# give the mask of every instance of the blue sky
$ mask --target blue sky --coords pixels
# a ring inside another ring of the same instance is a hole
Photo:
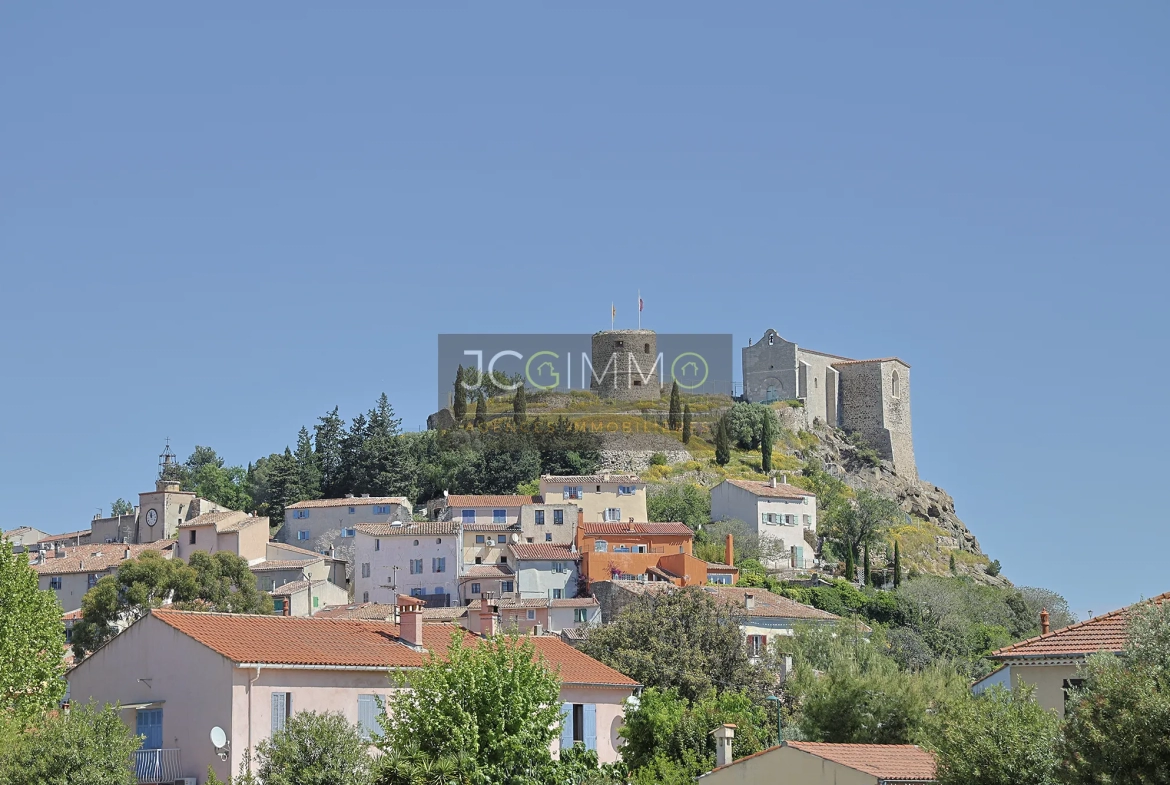
[[[80,529],[97,509],[150,487],[165,436],[183,457],[199,442],[242,464],[293,441],[297,429],[337,404],[350,417],[386,391],[409,428],[421,427],[432,405],[438,332],[588,332],[608,326],[610,300],[618,301],[618,325],[632,325],[636,290],[646,299],[645,325],[663,332],[733,332],[737,348],[772,327],[806,347],[856,357],[898,355],[913,365],[915,443],[921,475],[952,492],[960,514],[1013,581],[1061,590],[1082,616],[1170,590],[1161,556],[1170,544],[1160,492],[1168,477],[1165,348],[1170,179],[1170,7],[1163,3],[897,4],[599,3],[537,4],[120,4],[115,7],[5,4],[0,13],[0,406],[6,413],[0,457],[0,524]]]

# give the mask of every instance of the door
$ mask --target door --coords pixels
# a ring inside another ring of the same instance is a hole
[[[143,737],[142,749],[162,749],[162,709],[151,709],[149,710],[138,710],[136,720],[136,734]]]

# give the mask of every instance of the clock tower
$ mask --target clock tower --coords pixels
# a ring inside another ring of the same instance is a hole
[[[163,452],[159,457],[159,471],[154,492],[140,493],[139,515],[136,542],[147,543],[165,539],[173,539],[176,535],[178,525],[199,512],[191,509],[197,497],[193,492],[181,491],[179,464],[170,448],[168,439]]]

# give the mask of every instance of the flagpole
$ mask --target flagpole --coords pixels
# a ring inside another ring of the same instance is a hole
[[[638,291],[638,329],[641,330],[641,305],[640,288]]]
[[[611,332],[614,328],[614,319],[616,314],[616,310],[613,303],[611,301]]]

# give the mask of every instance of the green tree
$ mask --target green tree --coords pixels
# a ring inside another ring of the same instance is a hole
[[[252,500],[249,494],[246,473],[242,467],[237,466],[227,467],[224,460],[210,447],[198,445],[186,461],[178,470],[180,481],[184,490],[193,492],[199,497],[208,499],[229,509],[240,510],[252,509]]]
[[[369,742],[364,739],[359,728],[349,723],[341,713],[318,713],[309,711],[296,713],[289,717],[283,730],[260,742],[256,752],[259,778],[266,785],[367,785],[370,781],[371,760],[368,750]]]
[[[893,582],[895,590],[902,585],[903,576],[902,571],[900,549],[900,543],[896,540],[894,546]]]
[[[855,558],[853,549],[847,546],[845,559],[844,576],[848,581],[853,582],[856,578],[856,571]]]
[[[128,515],[132,513],[134,508],[130,502],[120,497],[111,504],[111,517],[114,517],[122,515]]]
[[[709,492],[697,485],[689,483],[681,483],[654,487],[649,494],[647,500],[648,517],[652,522],[682,522],[694,530],[711,521],[711,505]]]
[[[854,503],[835,506],[831,516],[820,530],[826,538],[841,548],[845,552],[847,560],[854,562],[864,546],[875,541],[890,524],[905,517],[896,501],[866,490],[857,491]]]
[[[0,714],[21,719],[56,705],[65,692],[63,677],[65,668],[61,655],[65,643],[61,618],[62,610],[54,594],[38,589],[38,575],[29,565],[27,553],[14,554],[12,543],[0,540]]]
[[[761,467],[764,473],[769,473],[772,469],[772,450],[776,435],[778,423],[770,407],[765,407],[766,411],[761,416],[760,442],[761,456],[762,460]]]
[[[1096,654],[1087,659],[1082,687],[1073,691],[1066,709],[1066,719],[1060,753],[1059,779],[1070,785],[1138,783],[1159,785],[1170,782],[1170,718],[1170,603],[1148,603],[1131,611],[1127,627],[1127,643],[1122,655]]]
[[[140,747],[141,739],[131,734],[115,708],[98,709],[94,704],[75,704],[68,711],[45,713],[25,732],[21,734],[0,766],[0,780],[9,785],[134,785],[138,780],[131,765],[131,754]]]
[[[316,455],[318,468],[321,473],[321,490],[323,498],[341,498],[348,490],[345,484],[346,474],[342,449],[342,444],[347,434],[344,422],[339,414],[339,409],[335,406],[332,411],[319,418],[314,428],[314,451]]]
[[[683,413],[682,428],[682,440],[683,444],[689,444],[692,436],[692,416],[689,404],[684,407]]]
[[[668,420],[668,426],[669,430],[674,431],[679,430],[682,426],[682,407],[678,383],[676,379],[672,384],[669,401]]]
[[[516,388],[513,398],[513,421],[516,426],[520,427],[524,425],[527,419],[526,412],[527,404],[525,388],[522,384]]]
[[[467,404],[467,391],[464,385],[464,370],[462,365],[459,365],[455,376],[453,396],[452,410],[456,424],[461,424],[466,416]]]
[[[955,557],[952,552],[949,557],[949,570],[953,575],[957,570],[956,565],[956,561]]]
[[[474,414],[474,424],[476,428],[483,427],[487,422],[487,401],[482,391],[477,394],[476,403]]]
[[[387,713],[378,716],[385,734],[378,744],[388,752],[415,746],[429,759],[458,759],[461,755],[472,759],[483,781],[495,783],[536,783],[551,778],[555,767],[550,752],[551,741],[559,736],[562,721],[558,678],[541,659],[532,643],[516,636],[503,636],[467,644],[456,634],[444,654],[430,657],[421,669],[398,675],[398,683],[411,689],[397,691],[389,700]]]
[[[1040,706],[1034,699],[1034,688],[1026,685],[1010,691],[997,684],[979,696],[962,695],[945,704],[927,725],[926,744],[936,753],[938,785],[1052,785],[1058,759],[1056,751],[1061,724],[1055,713]]]
[[[293,455],[297,470],[298,483],[305,499],[321,499],[322,472],[307,428],[302,427],[298,434],[297,447]]]
[[[871,567],[869,550],[869,546],[868,542],[863,545],[863,585],[868,587],[872,585]]]
[[[728,419],[727,415],[723,415],[717,423],[714,436],[715,458],[716,463],[721,466],[727,465],[730,461],[731,456],[730,449],[730,439]]]
[[[765,665],[750,662],[739,628],[744,608],[718,602],[699,586],[642,597],[625,607],[613,622],[589,629],[580,648],[587,654],[611,666],[648,687],[673,688],[686,700],[696,700],[711,690],[748,690],[757,695],[772,684],[772,677]]]

